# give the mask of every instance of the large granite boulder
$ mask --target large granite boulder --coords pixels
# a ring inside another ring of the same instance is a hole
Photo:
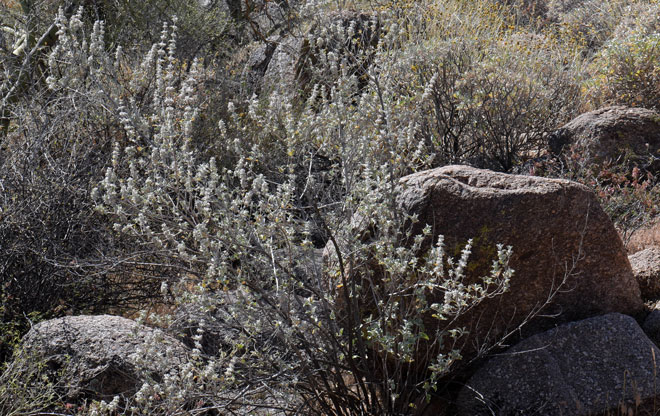
[[[107,399],[119,394],[132,394],[138,389],[146,378],[160,380],[170,369],[186,360],[187,350],[183,344],[158,330],[147,327],[125,318],[110,315],[88,316],[83,315],[59,318],[42,322],[34,326],[22,340],[21,354],[33,361],[44,360],[48,368],[61,379],[65,381],[67,397],[77,399],[84,398]]]
[[[449,254],[457,254],[468,239],[475,238],[470,274],[474,277],[486,275],[490,269],[497,242],[514,248],[509,265],[515,270],[508,293],[498,298],[485,301],[472,311],[462,324],[467,325],[472,343],[492,341],[521,324],[546,303],[541,313],[544,317],[533,318],[527,325],[531,331],[546,329],[559,322],[565,322],[611,312],[635,314],[642,310],[639,287],[633,276],[623,244],[609,218],[600,206],[594,193],[586,187],[571,181],[505,174],[463,166],[449,166],[407,176],[401,180],[402,192],[397,201],[406,213],[416,214],[419,221],[413,226],[420,232],[425,225],[433,227],[433,239],[442,234]]]
[[[469,239],[474,239],[465,285],[475,282],[490,272],[498,242],[514,248],[509,265],[515,270],[508,293],[486,300],[464,313],[447,328],[446,323],[430,318],[424,322],[428,333],[435,333],[436,329],[464,328],[469,332],[456,343],[466,361],[475,357],[506,336],[524,324],[522,334],[526,335],[548,329],[557,324],[611,312],[637,314],[643,310],[639,287],[635,280],[622,242],[609,218],[601,208],[593,192],[584,186],[567,180],[553,179],[505,174],[463,166],[448,166],[403,177],[398,204],[405,213],[417,215],[418,221],[412,225],[412,235],[418,235],[429,225],[433,234],[422,247],[422,256],[439,235],[443,235],[447,253],[456,257]],[[423,366],[435,353],[420,347],[414,363]],[[439,290],[428,294],[429,303],[444,303],[444,293]],[[326,249],[326,260],[333,261],[333,250],[330,245]],[[378,283],[378,275],[369,280]]]
[[[562,325],[524,340],[502,353],[492,358],[472,376],[460,393],[457,402],[457,414],[466,416],[489,415],[520,415],[535,414],[551,416],[558,415],[655,414],[654,398],[659,398],[660,375],[656,364],[660,351],[647,337],[634,319],[625,315],[614,313]]]
[[[568,146],[572,146],[588,163],[602,164],[608,162],[623,162],[625,157],[629,166],[636,166],[655,173],[660,167],[660,160],[652,158],[660,156],[660,114],[648,109],[617,106],[611,106],[582,114],[555,132],[550,139],[550,148],[553,153],[558,154]]]
[[[660,247],[654,246],[640,251],[629,256],[629,260],[635,277],[639,284],[643,300],[660,300]]]

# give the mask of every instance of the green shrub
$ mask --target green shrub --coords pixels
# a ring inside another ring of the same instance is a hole
[[[0,413],[7,416],[31,415],[43,413],[53,408],[54,404],[61,403],[62,398],[57,388],[57,381],[51,380],[52,372],[44,364],[33,357],[21,356],[17,354],[9,365],[3,366],[2,373],[0,377]]]
[[[606,45],[594,62],[595,73],[593,83],[591,87],[596,100],[600,105],[609,104],[617,104],[654,109],[660,109],[660,34],[656,33],[646,34],[633,32],[622,38],[615,38]]]
[[[572,117],[580,105],[579,88],[580,70],[564,64],[576,58],[559,49],[559,45],[542,36],[522,33],[502,34],[502,39],[490,43],[473,41],[466,37],[456,38],[415,46],[403,52],[393,67],[393,72],[401,75],[394,78],[399,91],[409,100],[402,105],[401,118],[413,119],[416,124],[414,132],[434,158],[433,164],[464,163],[507,171],[544,150],[547,135]]]

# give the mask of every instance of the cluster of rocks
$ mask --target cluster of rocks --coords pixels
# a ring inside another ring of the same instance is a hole
[[[456,325],[468,329],[469,334],[463,342],[464,361],[475,358],[480,350],[522,326],[517,344],[495,354],[466,381],[454,406],[455,413],[466,415],[485,414],[602,414],[622,406],[642,406],[655,401],[658,380],[653,358],[660,352],[653,341],[639,326],[646,314],[642,295],[653,285],[648,268],[634,275],[624,246],[615,228],[600,206],[594,193],[582,185],[566,180],[502,174],[463,166],[450,166],[411,175],[400,182],[404,188],[399,201],[406,211],[417,215],[419,229],[432,224],[434,236],[443,234],[449,251],[476,236],[474,260],[481,270],[474,270],[477,276],[482,275],[489,263],[486,259],[496,242],[513,246],[514,254],[509,263],[515,271],[508,292],[495,299],[487,299],[458,320]]]
[[[515,270],[508,292],[496,298],[485,300],[452,323],[455,327],[467,329],[468,335],[460,342],[464,361],[473,361],[501,338],[513,341],[508,349],[491,350],[492,354],[472,371],[449,409],[449,414],[476,415],[548,414],[555,415],[629,414],[655,414],[660,393],[656,363],[660,338],[660,312],[648,306],[660,298],[660,223],[636,231],[626,248],[618,232],[590,189],[571,181],[497,173],[464,166],[448,166],[402,178],[399,205],[419,221],[413,225],[413,235],[430,225],[433,231],[425,249],[440,235],[444,235],[448,253],[456,253],[472,237],[475,241],[470,272],[473,277],[486,275],[496,242],[512,246],[514,253],[509,265]],[[621,107],[608,107],[579,116],[553,134],[550,141],[549,155],[560,160],[578,152],[584,164],[594,166],[625,165],[625,169],[657,174],[660,145],[660,116],[652,110]],[[431,293],[429,302],[442,302],[443,293]],[[415,360],[419,363],[432,354],[422,350]]]
[[[507,226],[503,221],[500,225],[513,235],[538,233],[540,225],[547,234],[561,232],[567,240],[548,236],[553,242],[552,249],[534,253],[531,258],[542,267],[537,271],[519,267],[519,259],[512,259],[512,265],[517,272],[513,279],[533,280],[548,268],[543,263],[554,257],[556,264],[570,264],[571,258],[564,257],[570,249],[556,256],[557,248],[571,247],[569,241],[580,241],[580,254],[573,257],[580,270],[574,269],[576,282],[567,286],[569,292],[552,300],[562,313],[553,318],[554,328],[526,337],[506,350],[497,352],[467,380],[456,401],[455,412],[462,415],[486,414],[490,415],[533,414],[556,415],[657,414],[659,398],[657,360],[660,331],[660,310],[655,310],[653,305],[660,297],[660,221],[656,220],[634,232],[624,245],[606,215],[593,213],[583,205],[565,202],[574,191],[561,191],[549,204],[550,216],[542,204],[527,207],[538,225],[518,229],[520,214]],[[660,115],[651,110],[614,106],[581,115],[557,131],[550,139],[550,153],[559,159],[578,153],[584,164],[593,166],[624,165],[628,171],[638,170],[657,175],[660,152]],[[533,249],[543,237],[534,236],[531,240],[515,238],[522,250]],[[599,205],[586,192],[573,200],[591,207]],[[514,302],[528,290],[524,283],[517,289],[512,285],[510,302]],[[587,221],[584,228],[566,223],[569,217],[582,215]],[[486,218],[496,217],[501,210],[497,207]],[[552,282],[547,280],[540,286],[548,290]],[[610,268],[611,274],[599,271],[601,267]],[[572,310],[585,314],[580,320]],[[593,252],[589,246],[603,244]],[[523,181],[522,176],[507,182]],[[561,206],[569,206],[568,211],[561,211]],[[594,227],[600,231],[589,232]]]
[[[463,415],[486,414],[490,415],[533,414],[556,415],[657,414],[660,395],[657,364],[658,344],[660,340],[660,310],[654,309],[653,303],[660,299],[660,221],[656,220],[634,232],[624,246],[606,216],[596,215],[573,203],[569,209],[575,215],[583,215],[590,224],[581,229],[580,248],[577,265],[582,268],[575,277],[578,283],[569,284],[570,292],[577,296],[572,302],[557,298],[553,299],[562,309],[554,328],[526,337],[506,350],[496,353],[468,379],[458,396],[455,406],[456,413]],[[604,166],[623,163],[629,171],[636,169],[657,175],[660,147],[660,115],[651,110],[615,106],[583,114],[560,129],[550,139],[550,150],[557,157],[568,157],[566,150],[579,154],[585,164]],[[564,197],[572,193],[564,191],[550,203],[552,212],[557,212],[556,227],[548,226],[546,231],[559,229],[572,241],[580,228],[573,228],[564,221],[567,215],[555,206],[565,206]],[[541,263],[554,256],[561,263],[562,257],[551,255],[554,250],[532,255],[536,261]],[[517,217],[509,228],[513,234],[520,232],[534,233],[535,227],[516,230]],[[525,270],[513,279],[533,279],[537,272]],[[612,267],[610,275],[589,269],[590,265]],[[572,308],[590,316],[579,320],[575,314],[566,321]],[[603,244],[610,248],[592,251],[587,247],[593,244]],[[529,210],[544,217],[546,211],[539,205]],[[518,240],[524,248],[537,246],[532,241]],[[522,294],[512,287],[512,303]],[[600,233],[588,233],[589,227],[602,227]],[[553,236],[553,241],[563,248],[567,243]],[[601,302],[601,312],[588,305]],[[601,286],[580,291],[581,285]],[[512,259],[513,267],[519,271],[518,260]],[[584,202],[592,198],[583,196],[576,199]],[[552,215],[545,219],[552,225]]]

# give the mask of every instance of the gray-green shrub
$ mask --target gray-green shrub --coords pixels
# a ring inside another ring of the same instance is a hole
[[[238,331],[229,348],[196,369],[190,368],[196,382],[182,389],[176,376],[168,382],[145,385],[145,391],[156,391],[163,401],[156,403],[136,399],[136,405],[152,406],[150,412],[166,413],[189,395],[201,394],[215,408],[236,408],[234,393],[243,388],[240,412],[252,411],[251,404],[294,413],[293,408],[277,409],[282,396],[304,413],[337,414],[398,414],[424,402],[425,394],[432,394],[436,380],[450,370],[461,354],[444,343],[461,333],[426,333],[421,317],[431,314],[448,321],[477,302],[506,290],[511,271],[507,266],[510,250],[501,248],[490,275],[483,277],[483,284],[464,285],[469,246],[455,263],[445,258],[440,244],[428,255],[420,257],[419,248],[425,235],[415,236],[413,247],[403,248],[408,218],[396,208],[396,179],[424,163],[423,153],[413,134],[395,134],[413,127],[392,112],[402,98],[392,89],[388,63],[396,57],[399,32],[392,22],[376,52],[368,73],[370,82],[355,101],[356,76],[329,57],[328,62],[339,67],[339,78],[329,94],[318,94],[323,86],[316,86],[305,110],[297,113],[278,91],[264,100],[252,98],[240,114],[228,105],[233,119],[219,125],[219,138],[226,153],[235,155],[236,163],[220,167],[214,158],[201,161],[189,146],[196,112],[195,93],[199,67],[194,66],[179,87],[175,86],[174,32],[164,31],[162,41],[142,65],[155,68],[154,113],[144,112],[125,102],[119,111],[129,141],[124,145],[117,143],[112,163],[96,193],[102,211],[114,217],[115,229],[149,245],[177,265],[176,277],[167,289],[181,302],[205,305],[213,298],[222,318],[209,325],[226,325]],[[365,268],[364,278],[369,280],[367,257],[383,264],[388,277],[382,286],[372,286],[380,301],[375,310],[363,310],[358,288],[367,282],[350,280],[346,269]],[[323,270],[309,234],[312,226],[323,226],[340,261],[336,269]],[[427,340],[440,346],[438,356],[414,378],[406,369],[413,350]],[[340,172],[320,184],[309,168],[318,154],[336,162]],[[355,233],[355,219],[368,216],[373,239],[366,241]],[[320,189],[336,189],[337,199],[321,207],[316,196]],[[430,305],[425,297],[428,290],[446,291],[446,303]],[[223,377],[200,376],[199,370],[226,367]],[[149,122],[156,126],[150,141],[143,135]],[[386,364],[393,356],[395,368]],[[269,389],[263,392],[264,379]]]

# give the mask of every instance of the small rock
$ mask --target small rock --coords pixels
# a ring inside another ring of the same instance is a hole
[[[42,322],[34,326],[22,340],[21,353],[32,360],[45,360],[47,366],[57,374],[67,387],[67,396],[74,398],[112,399],[114,395],[134,393],[146,378],[161,379],[170,369],[186,360],[187,350],[183,344],[165,334],[160,330],[147,327],[125,318],[110,315],[88,316],[83,315],[59,318]]]
[[[642,328],[647,335],[656,345],[660,344],[660,309],[654,309],[648,314],[643,323]]]
[[[660,299],[660,247],[654,246],[643,250],[629,256],[629,260],[635,277],[639,284],[643,300],[656,300]]]

